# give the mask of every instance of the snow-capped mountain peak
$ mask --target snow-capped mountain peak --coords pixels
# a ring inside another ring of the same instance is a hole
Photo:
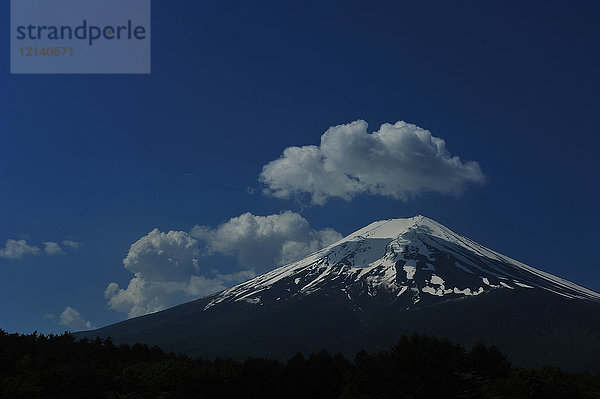
[[[271,302],[294,300],[319,292],[331,295],[339,295],[356,304],[375,299],[384,299],[401,302],[409,308],[421,303],[459,299],[481,295],[492,290],[528,290],[543,289],[568,298],[600,301],[600,294],[502,255],[458,234],[429,218],[420,215],[410,218],[389,219],[371,223],[337,242],[298,261],[278,268],[217,294],[206,306],[206,310],[222,302],[241,301],[259,305]]]

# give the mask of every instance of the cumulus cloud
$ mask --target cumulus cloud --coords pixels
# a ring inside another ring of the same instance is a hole
[[[72,330],[89,330],[94,328],[90,322],[83,319],[79,311],[69,306],[68,305],[61,314],[59,318],[59,324],[66,326]]]
[[[121,288],[117,283],[111,282],[105,290],[105,296],[110,307],[117,311],[125,313],[130,317],[134,317],[155,312],[188,300],[208,295],[226,288],[226,283],[245,280],[254,276],[254,272],[250,270],[241,271],[234,274],[220,274],[216,271],[206,275],[202,275],[198,263],[200,252],[198,241],[185,231],[171,231],[165,233],[155,229],[132,244],[127,255],[123,261],[125,268],[134,273],[134,277],[130,280],[126,288]]]
[[[41,253],[41,249],[37,247],[29,245],[26,240],[20,240],[8,239],[5,244],[4,248],[0,249],[0,257],[12,259],[21,259],[27,255],[38,255]],[[63,246],[62,248],[58,242],[48,241],[43,242],[44,247],[42,252],[49,256],[56,256],[65,254],[63,247],[75,248],[79,248],[83,245],[77,241],[66,240],[61,242]]]
[[[341,239],[342,235],[331,229],[314,230],[300,214],[288,211],[280,214],[264,216],[257,216],[247,213],[231,219],[217,227],[195,226],[191,233],[176,230],[165,233],[155,229],[131,245],[123,264],[134,276],[124,288],[112,281],[105,289],[105,296],[111,308],[133,317],[155,312],[195,298],[206,296],[224,289],[231,285],[251,278],[260,272],[297,259]],[[237,258],[239,269],[230,273],[224,273],[216,269],[202,270],[201,264],[211,263],[210,254],[230,255]]]
[[[334,230],[327,228],[320,230],[313,229],[307,220],[295,212],[286,211],[279,214],[264,216],[258,216],[248,213],[232,218],[215,229],[204,226],[195,226],[192,230],[191,235],[205,243],[207,253],[218,253],[236,256],[240,264],[252,268],[258,272],[262,272],[277,266],[297,260],[311,253],[335,242],[343,237]]]
[[[287,147],[280,158],[265,165],[258,180],[265,185],[265,194],[280,198],[289,198],[308,193],[314,204],[322,205],[330,198],[337,197],[348,200],[359,194],[380,195],[405,200],[425,192],[435,192],[452,195],[460,195],[469,183],[482,183],[486,180],[478,163],[473,161],[464,162],[458,157],[450,154],[443,139],[432,136],[430,132],[415,125],[401,121],[394,124],[383,124],[378,131],[368,134],[366,121],[358,121],[329,128],[322,136],[320,146]]]
[[[82,243],[70,240],[66,240],[62,241],[62,243],[63,246],[68,247],[75,249],[81,248],[83,245]]]
[[[209,278],[199,275],[192,275],[186,282],[172,281],[155,281],[147,280],[142,277],[133,277],[125,289],[120,288],[117,283],[110,283],[105,290],[105,296],[109,301],[109,306],[114,310],[125,313],[130,317],[135,317],[159,311],[191,299],[202,297],[222,290],[226,288],[221,279],[217,278]]]
[[[5,243],[4,248],[0,249],[0,257],[12,259],[21,259],[27,255],[37,255],[40,253],[40,249],[36,247],[27,244],[26,240],[20,240],[8,239]]]
[[[54,256],[62,255],[65,253],[61,247],[55,242],[47,241],[49,242],[43,242],[44,246],[44,250],[47,255]]]
[[[131,245],[129,252],[123,262],[126,268],[135,274],[153,281],[184,281],[198,271],[197,258],[199,254],[198,242],[187,233],[182,231],[171,231],[164,233],[155,229]]]

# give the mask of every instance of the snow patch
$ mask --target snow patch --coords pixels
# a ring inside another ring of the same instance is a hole
[[[462,290],[461,290],[456,287],[454,287],[453,291],[455,294],[459,294],[468,295],[468,296],[473,295],[470,288],[468,288],[468,287]]]
[[[430,282],[433,284],[440,285],[444,285],[445,281],[440,277],[434,274],[431,279]]]
[[[416,267],[412,266],[403,266],[403,269],[406,273],[406,278],[410,280],[412,280],[413,279],[416,272]]]
[[[531,286],[526,284],[515,281],[513,282],[518,286],[525,288],[533,289],[534,287]]]
[[[455,266],[460,269],[468,273],[473,274],[473,272],[469,269],[461,264],[457,262],[455,262]]]
[[[432,295],[439,296],[443,296],[444,294],[443,290],[432,288],[434,287],[428,286],[426,286],[422,288],[422,292],[428,293]]]

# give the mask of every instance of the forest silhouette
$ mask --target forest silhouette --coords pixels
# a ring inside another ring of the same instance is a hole
[[[332,355],[325,351],[305,356],[299,352],[286,362],[263,358],[249,358],[244,361],[229,359],[195,359],[185,355],[166,353],[158,347],[150,347],[144,344],[115,345],[111,339],[77,339],[70,333],[54,335],[8,333],[0,329],[0,398],[224,398],[233,397],[256,398],[484,398],[600,398],[600,376],[587,373],[568,373],[552,366],[530,369],[512,367],[506,357],[495,347],[480,343],[469,350],[448,340],[415,334],[409,337],[404,334],[390,350],[371,353],[360,351],[351,361],[339,353]]]

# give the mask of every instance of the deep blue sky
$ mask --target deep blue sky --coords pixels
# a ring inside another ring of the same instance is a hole
[[[82,248],[65,248],[64,256],[31,255],[18,259],[0,258],[0,328],[10,331],[62,332],[59,316],[68,305],[98,327],[127,317],[109,307],[103,293],[110,281],[125,287],[133,275],[122,264],[131,244],[154,229],[189,231],[196,224],[214,227],[246,212],[264,216],[290,210],[299,213],[316,229],[330,227],[345,235],[375,220],[423,214],[492,249],[595,290],[600,290],[600,271],[595,250],[600,238],[598,166],[600,90],[600,10],[596,2],[412,2],[350,2],[346,1],[280,2],[177,1],[152,1],[152,73],[148,75],[10,75],[9,70],[9,1],[0,2],[0,30],[5,44],[0,64],[0,248],[8,239],[26,240],[28,245],[44,248],[42,242],[72,240],[83,244]],[[258,177],[264,165],[278,158],[287,146],[317,145],[327,127],[365,119],[373,132],[383,123],[403,120],[415,124],[444,139],[450,153],[478,162],[488,181],[482,186],[473,183],[459,198],[432,192],[408,201],[362,194],[349,201],[334,198],[322,206],[262,195]],[[230,258],[214,260],[233,269]]]

